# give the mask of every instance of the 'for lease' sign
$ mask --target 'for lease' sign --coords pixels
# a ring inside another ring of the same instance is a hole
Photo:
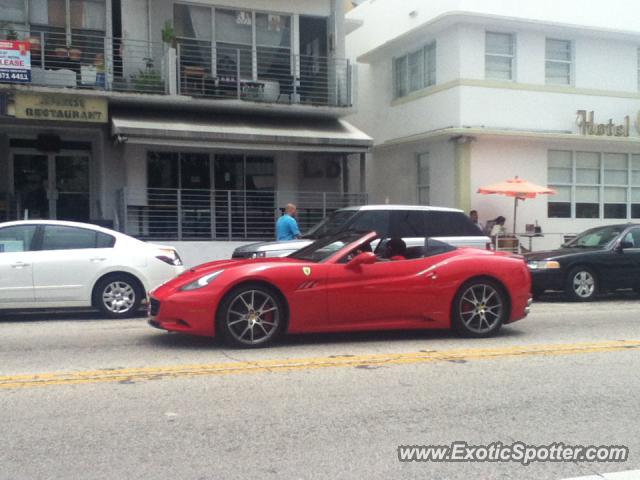
[[[11,83],[31,83],[31,66],[30,43],[27,41],[0,41],[0,82]]]

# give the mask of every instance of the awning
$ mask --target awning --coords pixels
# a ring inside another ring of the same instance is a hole
[[[266,150],[319,151],[327,152],[356,153],[367,152],[373,144],[372,138],[342,119],[336,119],[238,115],[221,113],[183,113],[175,114],[171,112],[139,114],[130,113],[122,114],[114,112],[111,121],[112,133],[120,142],[173,147]]]

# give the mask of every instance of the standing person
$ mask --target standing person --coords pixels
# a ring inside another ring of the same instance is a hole
[[[300,232],[295,216],[298,208],[292,203],[286,205],[285,213],[276,221],[276,237],[277,241],[290,240],[296,239],[300,237]]]
[[[494,238],[499,236],[503,236],[506,234],[506,230],[504,226],[506,220],[504,216],[499,216],[495,219],[493,228],[492,229],[490,233],[490,236]]]
[[[482,232],[484,232],[484,225],[480,222],[479,222],[477,210],[471,210],[469,213],[469,218],[476,227]]]

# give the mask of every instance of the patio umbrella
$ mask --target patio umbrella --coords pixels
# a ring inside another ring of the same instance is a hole
[[[556,191],[547,187],[537,185],[516,176],[515,178],[484,187],[478,188],[478,193],[485,194],[499,194],[511,197],[514,197],[514,206],[513,229],[514,235],[516,232],[516,221],[518,200],[523,200],[527,198],[534,198],[540,194],[549,194],[554,195]]]

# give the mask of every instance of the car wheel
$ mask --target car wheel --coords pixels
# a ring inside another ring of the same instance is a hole
[[[598,283],[596,275],[589,267],[576,267],[569,272],[566,283],[565,290],[568,295],[572,300],[581,301],[589,301],[594,299],[598,291]]]
[[[452,325],[455,331],[461,335],[470,337],[481,338],[493,335],[500,329],[507,317],[509,309],[508,298],[503,289],[494,282],[486,279],[477,279],[465,283],[459,290],[454,299],[452,311]]]
[[[218,326],[226,342],[235,346],[250,348],[267,346],[280,336],[284,328],[286,312],[279,295],[274,290],[262,285],[247,284],[233,290],[227,294],[221,303],[217,316]]]
[[[110,318],[126,318],[135,314],[139,309],[142,299],[144,295],[143,290],[139,283],[129,276],[116,274],[105,277],[98,282],[94,290],[94,305],[106,316]]]

